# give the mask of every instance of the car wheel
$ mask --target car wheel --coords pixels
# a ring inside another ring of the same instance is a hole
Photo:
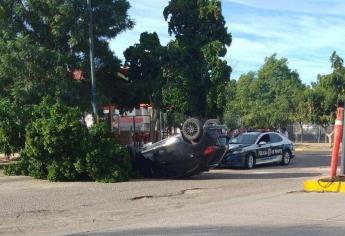
[[[289,165],[291,160],[291,153],[289,151],[285,151],[283,154],[282,161],[281,160],[281,165]]]
[[[182,135],[184,139],[191,142],[192,141],[196,142],[197,141],[200,139],[203,133],[203,129],[201,121],[195,118],[189,118],[183,123],[181,131]]]
[[[245,161],[245,166],[247,169],[251,169],[255,167],[255,158],[253,154],[251,153],[247,155]]]
[[[217,119],[208,119],[204,124],[204,126],[207,126],[220,125],[220,121]]]

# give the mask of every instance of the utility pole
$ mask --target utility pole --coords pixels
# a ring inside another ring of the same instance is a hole
[[[89,35],[90,55],[90,62],[91,74],[92,94],[92,107],[94,119],[97,123],[98,116],[97,107],[96,86],[95,68],[94,57],[94,46],[93,27],[92,9],[91,6],[91,0],[87,0],[88,9],[89,15]]]

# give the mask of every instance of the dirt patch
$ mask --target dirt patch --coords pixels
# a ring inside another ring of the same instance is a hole
[[[285,193],[287,194],[293,194],[306,193],[305,191],[301,190],[294,190],[296,191],[291,191]]]
[[[45,215],[57,213],[62,213],[66,211],[67,210],[53,210],[55,211],[43,209],[38,209],[40,210],[34,210],[24,211],[16,215],[16,219],[17,219],[25,215],[26,216],[34,216]]]

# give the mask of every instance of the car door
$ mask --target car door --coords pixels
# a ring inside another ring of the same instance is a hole
[[[283,150],[283,141],[282,137],[279,136],[281,135],[274,133],[270,133],[271,149],[271,158],[270,158],[272,162],[277,162],[282,160]]]
[[[263,134],[258,140],[256,144],[257,144],[258,148],[256,160],[256,164],[270,163],[270,157],[269,152],[271,144],[269,134]]]

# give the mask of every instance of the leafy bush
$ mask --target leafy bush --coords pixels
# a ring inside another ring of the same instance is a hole
[[[25,152],[22,152],[21,155],[20,161],[6,165],[4,168],[4,174],[9,175],[29,175],[28,166],[29,166],[28,162],[29,158],[26,156]]]
[[[22,125],[24,114],[27,109],[26,105],[20,109],[17,109],[16,105],[8,99],[0,99],[0,152],[7,153],[5,154],[10,154],[20,150],[24,145],[24,126]]]
[[[105,124],[100,124],[94,125],[89,131],[79,120],[82,114],[78,109],[66,106],[59,101],[53,104],[48,99],[44,99],[40,104],[34,107],[34,121],[26,127],[26,131],[25,148],[21,154],[21,158],[19,162],[5,167],[5,174],[10,175],[29,175],[35,178],[46,179],[53,181],[94,180],[105,182],[112,182],[128,180],[131,165],[128,153],[125,148],[115,144],[111,138],[111,134]]]
[[[102,182],[108,182],[125,181],[129,179],[129,173],[131,169],[131,165],[128,151],[123,147],[114,143],[112,139],[110,131],[108,126],[104,123],[94,125],[89,131],[88,140],[89,145],[88,147],[88,151],[85,156],[86,157],[79,160],[76,166],[79,172],[89,176],[92,179]]]
[[[4,169],[4,173],[7,175],[26,175],[24,174],[23,173],[23,169],[24,169],[21,162],[16,162],[18,163],[13,163],[5,166]]]
[[[66,106],[59,101],[52,105],[48,99],[44,99],[40,104],[34,107],[34,121],[26,127],[25,149],[23,151],[25,162],[25,166],[23,162],[23,168],[27,171],[30,176],[43,179],[47,178],[52,181],[72,181],[78,179],[79,175],[75,169],[73,164],[84,155],[85,145],[85,138],[87,135],[87,130],[85,126],[78,121],[81,113],[78,109]]]

